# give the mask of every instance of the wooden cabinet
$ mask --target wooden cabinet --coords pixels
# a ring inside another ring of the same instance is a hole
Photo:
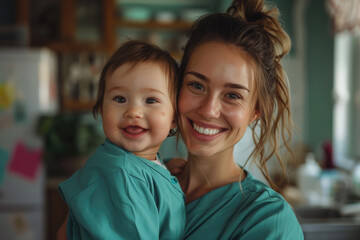
[[[54,0],[50,1],[46,0],[18,0],[19,21],[27,25],[30,30],[30,45],[34,47],[40,46],[43,47],[48,47],[60,53],[67,52],[98,51],[102,51],[110,53],[115,47],[115,37],[114,26],[116,14],[115,0],[87,0]],[[85,23],[88,26],[93,25],[98,31],[98,38],[95,40],[79,39],[78,34]],[[22,5],[28,5],[28,13],[23,9]]]

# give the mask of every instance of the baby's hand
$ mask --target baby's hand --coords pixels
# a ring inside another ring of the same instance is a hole
[[[185,159],[179,158],[174,158],[165,164],[167,168],[170,172],[171,174],[175,176],[181,174],[184,169],[187,162]]]

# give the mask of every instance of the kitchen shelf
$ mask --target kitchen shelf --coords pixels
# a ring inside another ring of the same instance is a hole
[[[95,101],[81,101],[69,99],[63,99],[62,103],[63,103],[62,109],[63,108],[64,110],[73,111],[92,111],[92,109],[95,103]]]
[[[191,28],[192,24],[193,23],[182,21],[178,21],[166,23],[162,22],[152,21],[141,22],[137,21],[121,20],[116,21],[116,27],[129,28],[150,29],[161,29],[179,31],[183,30],[185,31]]]
[[[89,43],[73,42],[69,43],[63,42],[53,42],[42,45],[46,47],[47,47],[57,52],[65,53],[69,53],[69,52],[73,53],[84,52],[104,52],[108,49],[103,45],[105,44],[97,43]]]

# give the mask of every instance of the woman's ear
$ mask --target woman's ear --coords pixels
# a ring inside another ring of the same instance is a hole
[[[260,117],[260,112],[258,108],[255,108],[253,112],[253,114],[249,122],[249,124],[251,124],[255,121]]]

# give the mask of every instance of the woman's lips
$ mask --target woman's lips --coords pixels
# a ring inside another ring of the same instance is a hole
[[[193,124],[193,129],[199,133],[207,135],[214,135],[220,132],[220,129],[212,128],[205,128],[198,125],[194,123]]]
[[[227,129],[212,126],[200,123],[199,122],[195,123],[194,121],[190,120],[189,121],[190,125],[192,128],[193,132],[194,132],[198,135],[204,135],[208,137],[212,137],[217,135],[222,132],[226,130]]]

